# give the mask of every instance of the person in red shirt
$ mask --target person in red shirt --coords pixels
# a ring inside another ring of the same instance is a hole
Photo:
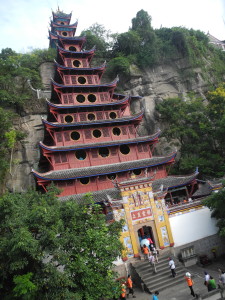
[[[129,291],[127,295],[127,297],[128,299],[130,294],[134,297],[132,298],[136,298],[136,296],[134,294],[133,287],[133,283],[131,278],[131,274],[130,276],[129,274],[127,280],[126,285]]]
[[[193,283],[194,285],[192,278],[191,279],[191,275],[188,271],[185,275],[185,278],[188,286],[189,286],[191,293],[192,296],[195,297],[196,297],[196,293],[195,295],[193,288]]]

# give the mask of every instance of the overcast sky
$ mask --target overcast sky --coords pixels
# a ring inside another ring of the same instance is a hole
[[[0,49],[9,47],[18,52],[25,52],[37,48],[49,48],[48,35],[49,21],[52,14],[52,10],[56,11],[58,7],[66,13],[72,12],[72,24],[78,19],[78,27],[76,35],[79,35],[82,30],[86,29],[95,23],[103,24],[105,28],[113,33],[119,33],[127,31],[131,25],[131,21],[139,10],[144,9],[152,18],[152,25],[154,29],[160,28],[161,26],[170,28],[176,26],[182,26],[188,28],[198,29],[206,33],[209,31],[212,35],[221,40],[225,40],[225,0],[127,0],[30,0],[0,0],[0,28],[1,32],[0,39]]]

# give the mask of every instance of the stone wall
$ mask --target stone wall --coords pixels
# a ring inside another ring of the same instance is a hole
[[[180,247],[172,248],[171,249],[172,254],[178,257],[182,249],[185,248],[193,246],[194,248],[195,253],[199,256],[203,255],[207,255],[211,260],[214,256],[213,255],[212,249],[216,249],[216,254],[219,258],[219,256],[223,256],[225,253],[224,245],[225,241],[217,234],[216,234],[192,242],[181,246]]]

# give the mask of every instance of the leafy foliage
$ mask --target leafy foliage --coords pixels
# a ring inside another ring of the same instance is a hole
[[[225,191],[224,187],[217,193],[213,193],[208,197],[204,200],[204,205],[206,205],[212,212],[211,216],[217,219],[217,225],[219,229],[219,234],[224,237],[225,237],[225,208],[224,204],[225,198]]]
[[[201,172],[206,176],[214,176],[218,177],[223,176],[225,169],[225,144],[224,140],[225,128],[225,108],[225,85],[223,84],[214,91],[209,92],[207,98],[208,102],[206,103],[201,99],[193,97],[189,99],[184,100],[177,98],[168,99],[156,106],[156,108],[159,113],[159,120],[165,123],[167,128],[164,133],[168,140],[172,140],[177,141],[180,148],[181,156],[175,172],[191,172],[198,166]]]
[[[122,227],[122,222],[106,224],[105,217],[101,212],[101,207],[93,202],[89,194],[80,206],[74,201],[60,202],[55,195],[56,191],[51,187],[47,194],[40,194],[35,191],[29,191],[23,194],[6,194],[0,198],[0,270],[0,285],[1,299],[12,299],[16,298],[25,299],[71,299],[96,300],[102,297],[110,298],[117,287],[115,280],[115,275],[112,271],[113,261],[120,255],[122,248],[119,238]]]

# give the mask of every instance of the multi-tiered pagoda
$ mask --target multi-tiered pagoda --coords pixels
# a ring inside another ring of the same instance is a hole
[[[160,131],[148,136],[139,136],[137,130],[144,114],[143,110],[132,115],[129,104],[138,97],[118,94],[115,91],[118,82],[118,78],[108,83],[101,83],[102,76],[106,68],[105,63],[97,67],[92,67],[91,62],[96,49],[84,50],[85,37],[74,37],[77,23],[70,25],[71,14],[66,14],[59,11],[54,13],[49,35],[50,47],[57,47],[57,58],[55,62],[56,71],[55,76],[52,80],[52,91],[51,100],[47,102],[49,110],[47,119],[42,119],[45,130],[45,139],[40,144],[42,154],[40,162],[40,172],[33,171],[39,185],[45,190],[52,181],[61,191],[60,197],[64,200],[72,198],[80,201],[86,193],[91,192],[96,202],[104,203],[106,213],[113,210],[115,214],[122,210],[127,212],[124,216],[127,221],[129,234],[125,234],[125,238],[129,237],[132,241],[132,255],[137,255],[140,248],[138,244],[138,235],[150,235],[156,245],[162,247],[171,246],[173,242],[166,213],[164,198],[166,198],[168,205],[190,198],[195,189],[197,172],[189,176],[168,177],[168,171],[176,156],[175,152],[165,156],[154,156],[153,151],[159,137]],[[161,219],[156,225],[150,224],[154,219],[154,201],[162,201]],[[159,235],[168,237],[166,243]],[[129,202],[130,208],[124,206]],[[165,230],[161,234],[160,227]],[[122,199],[121,192],[126,199]],[[128,248],[129,243],[125,242]]]

